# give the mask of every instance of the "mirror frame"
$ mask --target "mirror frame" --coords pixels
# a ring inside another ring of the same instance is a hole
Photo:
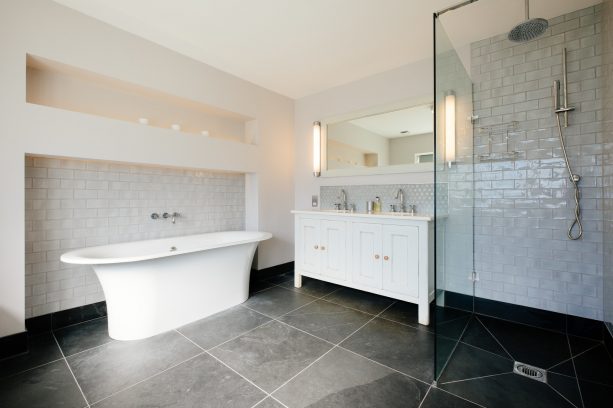
[[[328,125],[369,116],[380,114],[402,109],[419,106],[430,103],[434,103],[432,97],[424,97],[419,99],[405,100],[390,104],[382,105],[367,109],[356,111],[346,114],[327,118],[321,121],[321,177],[336,177],[391,174],[408,173],[423,173],[434,172],[434,162],[430,163],[424,163],[381,166],[339,169],[328,169],[327,150],[327,133]],[[433,116],[433,127],[434,125],[434,114]],[[433,140],[433,151],[434,149],[434,138]]]

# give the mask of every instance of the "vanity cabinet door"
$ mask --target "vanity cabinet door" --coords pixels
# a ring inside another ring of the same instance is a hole
[[[382,265],[383,275],[382,282],[384,290],[404,295],[414,296],[418,297],[419,267],[419,228],[412,226],[405,226],[385,225],[383,228],[383,248],[382,255],[383,261]]]
[[[296,245],[299,245],[297,258],[298,264],[298,268],[304,271],[317,274],[320,274],[320,221],[315,219],[301,217],[298,226],[298,232],[299,236]]]
[[[321,220],[321,243],[320,247],[321,263],[321,274],[335,279],[346,280],[346,260],[347,256],[346,241],[346,223],[342,221]]]
[[[382,267],[382,226],[378,224],[358,223],[352,223],[352,280],[357,283],[381,289],[382,285],[381,269]]]

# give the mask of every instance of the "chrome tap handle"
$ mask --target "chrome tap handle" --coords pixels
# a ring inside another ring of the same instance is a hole
[[[159,219],[159,217],[160,217],[158,213],[152,213],[150,216],[150,218],[154,220]]]

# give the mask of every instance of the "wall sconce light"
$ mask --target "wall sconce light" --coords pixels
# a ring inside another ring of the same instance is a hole
[[[454,92],[449,90],[445,95],[445,160],[448,164],[450,168],[452,164],[456,159],[456,98]]]
[[[318,120],[313,123],[313,173],[314,177],[319,177],[321,174],[321,124]]]

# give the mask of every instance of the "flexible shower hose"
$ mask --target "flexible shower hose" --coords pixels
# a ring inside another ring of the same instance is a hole
[[[560,142],[567,169],[569,174],[569,178],[574,187],[574,196],[575,202],[574,219],[568,229],[567,235],[570,240],[577,240],[581,238],[583,234],[583,229],[581,221],[580,193],[579,186],[580,176],[573,174],[569,161],[564,141],[560,119],[560,113],[556,112],[557,125],[559,133]],[[577,227],[579,232],[574,236],[573,231]]]

